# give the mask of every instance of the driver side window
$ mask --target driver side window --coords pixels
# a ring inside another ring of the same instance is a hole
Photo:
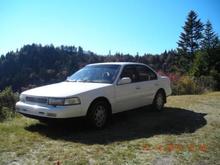
[[[128,65],[124,67],[122,72],[120,78],[127,77],[129,77],[131,79],[132,83],[135,82],[139,81],[138,80],[138,79],[135,67],[134,65]]]
[[[139,76],[139,81],[143,81],[156,80],[157,78],[157,76],[152,70],[145,66],[139,65],[138,67],[137,65],[138,78]]]

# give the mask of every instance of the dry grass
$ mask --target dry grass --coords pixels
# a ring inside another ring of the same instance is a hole
[[[142,164],[220,164],[220,96],[220,92],[216,92],[203,95],[196,95],[174,96],[169,97],[165,112],[155,112],[148,107],[115,115],[110,125],[104,130],[99,131],[93,130],[85,125],[83,121],[73,121],[63,124],[48,126],[24,117],[18,117],[13,120],[0,123],[0,164],[53,164],[58,161],[62,164]]]

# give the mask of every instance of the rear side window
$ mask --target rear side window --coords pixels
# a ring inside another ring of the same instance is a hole
[[[133,82],[137,82],[138,81],[138,77],[136,72],[136,68],[135,65],[128,65],[124,67],[122,72],[120,78],[127,77],[129,77],[132,81]]]
[[[140,65],[136,66],[136,68],[138,76],[138,81],[144,81],[155,80],[157,79],[157,75],[150,69],[147,67],[143,65]]]

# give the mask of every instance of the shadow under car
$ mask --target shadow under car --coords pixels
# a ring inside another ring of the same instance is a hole
[[[124,112],[113,115],[111,120],[107,127],[102,130],[95,130],[90,128],[83,119],[68,120],[67,122],[57,123],[51,124],[49,125],[41,123],[38,123],[27,126],[25,129],[32,132],[37,132],[49,138],[53,139],[57,139],[88,144],[106,144],[118,141],[123,141],[151,137],[155,135],[172,134],[193,133],[198,129],[204,126],[207,122],[204,117],[206,114],[202,113],[198,113],[190,110],[172,107],[165,107],[164,111],[160,112],[157,112],[151,109],[151,107],[144,107]]]

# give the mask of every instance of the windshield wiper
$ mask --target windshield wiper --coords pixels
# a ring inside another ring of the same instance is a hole
[[[75,80],[65,80],[65,82],[78,82]]]
[[[93,82],[90,80],[77,80],[77,82]]]
[[[94,83],[96,81],[90,80],[64,80],[67,82],[93,82]]]

